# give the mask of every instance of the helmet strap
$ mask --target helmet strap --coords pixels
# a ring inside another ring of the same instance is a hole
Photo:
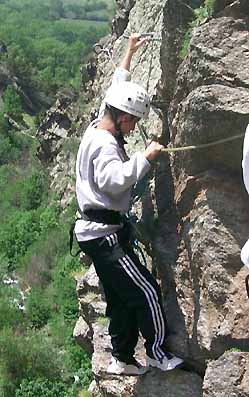
[[[121,135],[123,136],[121,129],[121,126],[119,122],[118,121],[118,116],[119,116],[118,112],[115,111],[115,107],[114,109],[113,107],[108,105],[107,103],[106,106],[111,116],[112,120],[114,124],[115,130],[117,131],[117,135]]]

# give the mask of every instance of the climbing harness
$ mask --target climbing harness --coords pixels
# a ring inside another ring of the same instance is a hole
[[[77,221],[83,219],[94,222],[98,223],[102,223],[114,225],[119,225],[123,222],[123,218],[121,214],[117,211],[105,209],[90,209],[83,211],[85,212],[83,214],[79,209],[76,213],[75,220],[71,225],[69,232],[69,248],[71,256],[76,257],[78,256],[81,251],[81,249],[79,249],[74,255],[72,252],[74,236],[74,233],[75,225]]]
[[[130,239],[129,237],[130,242],[133,247],[141,256],[144,266],[147,267],[146,257],[141,247],[140,246],[138,238],[139,238],[140,234],[136,225],[138,219],[137,216],[130,211],[125,215],[121,215],[120,212],[112,210],[104,209],[88,209],[81,215],[78,210],[76,214],[75,221],[71,225],[69,233],[69,248],[71,257],[76,257],[80,254],[81,250],[80,248],[76,253],[72,252],[73,245],[75,224],[77,220],[84,219],[94,222],[98,223],[102,223],[114,225],[123,225],[123,227],[128,227],[129,233]]]

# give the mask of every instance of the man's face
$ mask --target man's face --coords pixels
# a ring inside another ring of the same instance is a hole
[[[118,121],[121,128],[121,131],[124,136],[127,136],[134,131],[136,124],[140,119],[139,118],[134,116],[127,113],[123,113],[119,118]]]

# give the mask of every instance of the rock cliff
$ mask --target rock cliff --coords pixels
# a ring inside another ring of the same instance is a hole
[[[143,193],[134,207],[141,218],[140,227],[143,234],[143,241],[152,269],[162,286],[165,310],[171,332],[168,348],[186,359],[186,369],[163,374],[155,370],[140,379],[132,378],[106,377],[104,371],[110,356],[110,345],[104,313],[105,305],[103,296],[92,266],[84,277],[76,280],[81,316],[74,332],[76,339],[92,355],[93,371],[95,380],[90,389],[93,397],[164,396],[200,397],[249,396],[248,370],[249,354],[249,303],[244,286],[245,271],[240,261],[240,249],[249,234],[249,200],[242,183],[241,167],[242,151],[242,138],[202,149],[166,154],[162,154],[142,189]],[[101,51],[97,58],[97,73],[93,86],[89,87],[92,97],[91,110],[98,107],[110,82],[114,68],[119,62],[125,49],[125,39],[121,33],[153,31],[159,40],[150,42],[135,55],[131,68],[133,80],[143,85],[149,91],[153,105],[149,120],[144,125],[149,134],[154,135],[170,146],[200,145],[244,133],[249,120],[249,17],[248,0],[218,0],[214,1],[174,0],[118,2],[121,10],[115,20],[112,36],[102,42],[108,51]],[[180,54],[191,22],[197,18],[193,8],[201,7],[206,10],[209,4],[209,15],[194,26],[191,32],[191,39],[184,60]],[[143,149],[143,142],[137,131],[129,141],[129,151]],[[139,347],[137,353],[143,360],[143,348]]]

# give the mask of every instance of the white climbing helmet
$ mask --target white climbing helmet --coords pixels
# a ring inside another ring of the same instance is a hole
[[[150,101],[149,96],[144,88],[137,84],[132,82],[125,81],[120,83],[114,84],[108,89],[104,101],[105,103],[115,108],[130,114],[137,117],[146,119],[148,116],[150,108]]]

